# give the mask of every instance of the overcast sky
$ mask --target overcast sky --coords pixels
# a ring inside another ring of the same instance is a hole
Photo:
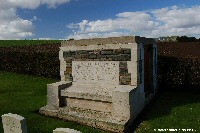
[[[200,37],[200,0],[0,0],[0,39],[42,39],[40,38],[49,39],[47,38],[56,39],[67,39],[72,38],[76,39],[100,37],[122,36],[129,35],[133,35],[149,37],[153,37],[185,35],[190,36]]]

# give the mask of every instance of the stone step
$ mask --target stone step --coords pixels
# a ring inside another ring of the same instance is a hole
[[[57,115],[58,117],[63,119],[65,120],[74,121],[82,124],[91,126],[96,128],[97,127],[101,129],[106,129],[110,131],[116,132],[120,132],[124,130],[125,126],[124,126],[127,122],[127,120],[121,120],[119,121],[112,117],[111,112],[96,111],[94,110],[80,108],[74,107],[63,107],[65,108],[60,108],[60,109]]]
[[[61,90],[61,96],[65,96],[75,98],[79,98],[93,100],[97,100],[101,101],[112,102],[112,92],[116,87],[117,86],[112,86],[106,85],[108,86],[98,85],[94,85],[78,84],[73,84],[73,85],[67,88],[68,89]]]
[[[65,107],[60,110],[62,114],[66,114],[71,116],[81,118],[94,119],[100,121],[108,121],[112,120],[112,117],[111,112],[98,111],[94,110],[81,108],[77,107],[71,107],[67,106],[69,107]]]
[[[96,101],[83,99],[71,98],[67,97],[69,98],[66,98],[66,103],[68,107],[75,107],[84,109],[88,109],[97,111],[110,112],[112,111],[112,106],[111,102]]]
[[[85,109],[74,107],[60,107],[59,110],[52,110],[45,106],[40,109],[40,114],[42,114],[48,116],[57,117],[64,120],[72,121],[77,122],[81,124],[91,126],[95,128],[99,128],[105,130],[105,129],[114,132],[122,132],[126,127],[127,120],[116,120],[116,119],[112,117],[111,112],[95,111],[96,110]]]

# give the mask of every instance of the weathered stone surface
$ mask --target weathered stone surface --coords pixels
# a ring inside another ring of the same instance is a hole
[[[110,61],[73,61],[72,69],[73,73],[72,74],[73,78],[73,82],[77,83],[77,82],[81,83],[85,83],[85,84],[89,83],[92,84],[96,83],[100,84],[102,83],[107,84],[118,84],[119,82],[119,63],[114,61],[108,62]]]
[[[83,59],[87,59],[88,58],[88,54],[80,54],[80,58]],[[77,56],[76,58],[78,58]]]
[[[128,87],[130,88],[117,88],[113,91],[112,98],[113,107],[112,114],[113,117],[118,120],[128,120],[130,117],[130,104],[129,102],[130,98],[129,93],[135,88],[132,88]]]
[[[65,51],[64,53],[63,51],[63,56],[64,58],[73,57],[77,54],[76,53],[75,51]]]
[[[98,100],[99,101],[84,99],[68,98],[66,98],[68,108],[69,107],[74,107],[78,108],[87,109],[98,111],[107,112],[111,112],[112,110],[112,106],[111,102],[102,102]]]
[[[76,58],[74,57],[66,57],[68,58],[64,58],[67,63],[71,63],[71,61],[72,61]]]
[[[127,49],[123,50],[123,53],[126,54],[131,54],[131,49]]]
[[[52,109],[59,109],[59,107],[65,105],[65,99],[62,98],[60,94],[60,92],[61,90],[66,88],[70,86],[71,86],[71,82],[70,82],[60,81],[62,82],[57,82],[52,84],[48,84],[47,87],[47,106]]]
[[[93,51],[89,50],[91,51],[87,50],[89,51],[83,50],[78,50],[76,51],[77,55],[82,54],[88,54],[88,53]]]
[[[119,77],[120,83],[120,85],[131,85],[131,73],[128,73],[124,74],[120,74],[120,79]]]
[[[97,57],[97,55],[95,54],[90,54],[89,57],[91,59],[96,59]]]
[[[105,101],[110,102],[112,101],[111,96],[112,96],[112,92],[115,87],[111,85],[101,85],[103,86],[98,85],[82,84],[78,84],[74,83],[73,85],[68,88],[64,90],[61,90],[61,96],[75,98],[84,99],[100,101]]]
[[[3,125],[4,133],[27,133],[26,121],[25,118],[16,114],[13,114],[10,113],[2,115],[2,121]]]
[[[120,61],[119,66],[119,71],[120,75],[123,74],[128,73],[128,71],[127,62],[122,61],[124,62]]]
[[[60,111],[55,112],[55,111],[50,110],[47,108],[44,107],[40,109],[40,113],[45,115],[47,116],[58,117],[65,120],[74,121],[79,123],[97,128],[114,132],[123,132],[126,127],[127,126],[123,126],[128,122],[123,120],[119,121],[112,119],[112,115],[110,113],[102,112],[91,110],[84,110],[80,108],[81,109],[72,109],[69,107],[64,108],[60,108]]]
[[[110,55],[114,54],[113,51],[114,50],[102,50],[101,53],[103,55]]]
[[[119,66],[119,84],[122,85],[131,85],[131,73],[128,73],[128,66],[126,61],[120,61]]]
[[[63,41],[61,44],[61,46],[79,46],[96,45],[113,44],[122,44],[135,43],[150,44],[154,44],[155,42],[155,40],[150,38],[141,37],[137,36],[125,36],[123,37],[118,37],[102,38],[86,39],[77,40],[67,41]]]
[[[81,133],[81,132],[73,129],[67,128],[56,128],[57,129],[53,130],[53,133]]]
[[[103,49],[89,50],[81,50],[65,52],[63,54],[63,58],[65,59],[66,63],[64,66],[62,62],[61,65],[62,67],[66,66],[66,69],[62,68],[62,72],[61,75],[64,75],[62,74],[64,71],[65,79],[65,80],[70,81],[72,81],[72,76],[71,78],[72,71],[71,69],[72,65],[72,61],[129,61],[131,60],[131,56],[130,53],[126,52],[124,52],[129,54],[123,54],[124,51],[131,51],[130,49],[122,48],[124,49],[121,48],[117,49],[109,49],[101,50]],[[72,55],[69,54],[72,53]]]
[[[119,54],[123,54],[123,50],[124,51],[121,47],[120,49],[114,49],[113,52],[115,55]]]
[[[130,60],[130,56],[128,56],[129,53],[129,55],[131,54],[130,49],[124,49],[121,48],[117,49],[105,49],[101,50],[99,49],[91,51],[92,50],[80,50],[76,51],[76,53],[71,51],[67,52],[64,52],[63,54],[63,58],[67,61],[80,59],[80,58],[84,59],[88,60],[86,59],[94,58],[98,57],[98,59],[103,58],[112,58],[112,60],[116,60],[120,58],[120,56],[122,56],[120,60],[126,60]],[[119,55],[120,54],[122,55]],[[125,59],[124,58],[125,56]]]

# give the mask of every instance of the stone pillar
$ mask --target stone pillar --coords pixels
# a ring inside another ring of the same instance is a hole
[[[6,114],[2,115],[2,121],[3,125],[4,133],[27,133],[26,121],[25,118],[19,115],[15,114],[7,113],[9,114]]]
[[[122,86],[115,89],[112,94],[112,105],[113,103],[112,115],[114,118],[115,119],[120,121],[122,120],[126,121],[130,119],[134,119],[138,113],[138,88],[135,86]]]
[[[137,74],[138,74],[137,67],[137,60],[138,52],[137,54],[138,45],[136,44],[132,46],[131,51],[131,61],[126,62],[128,63],[128,72],[131,73],[131,85],[133,86],[137,86],[138,81]]]
[[[63,106],[67,103],[65,103],[65,98],[61,97],[61,90],[65,89],[66,88],[71,85],[71,82],[60,81],[62,82],[58,82],[50,84],[47,85],[47,107],[50,109],[59,109],[59,107]]]
[[[56,128],[57,129],[53,130],[53,133],[81,133],[81,132],[73,129],[67,128]]]
[[[61,81],[65,81],[66,80],[65,77],[64,73],[66,70],[66,61],[65,61],[63,56],[63,52],[61,49],[59,52],[60,68],[60,71]]]

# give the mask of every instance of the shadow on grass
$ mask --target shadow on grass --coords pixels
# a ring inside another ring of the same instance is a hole
[[[197,58],[180,58],[165,56],[159,56],[158,59],[158,81],[159,91],[154,100],[152,103],[153,107],[149,113],[150,114],[145,117],[145,119],[152,119],[157,118],[163,116],[170,115],[172,108],[177,107],[184,105],[187,105],[200,102],[200,71],[200,60]]]
[[[172,113],[172,110],[177,107],[178,107],[182,108],[184,105],[184,108],[182,109],[183,113],[188,111],[189,112],[188,110],[184,110],[186,108],[192,109],[194,103],[195,104],[200,103],[200,93],[199,89],[194,89],[192,90],[181,90],[171,91],[173,90],[168,91],[164,90],[160,90],[147,106],[145,108],[137,117],[133,124],[132,125],[126,133],[133,133],[138,129],[136,128],[140,128],[141,123],[145,121],[155,121],[158,119],[165,117],[174,117]],[[195,113],[194,115],[190,117],[196,117],[200,118],[200,115],[195,116]],[[179,113],[181,114],[183,118],[185,117],[184,114]],[[200,112],[200,107],[199,105],[198,109]],[[179,120],[177,118],[177,124]],[[179,127],[181,125],[175,125]],[[193,118],[196,119],[198,118]],[[167,118],[166,121],[168,120]],[[200,121],[199,124],[200,126]]]
[[[154,106],[151,109],[150,115],[146,116],[146,119],[154,119],[158,117],[161,117],[166,115],[170,115],[172,108],[177,107],[184,105],[187,105],[195,103],[199,103],[200,101],[200,96],[198,91],[191,92],[187,91],[161,91],[163,92],[159,92],[156,97],[152,104]]]
[[[39,109],[31,111],[31,113],[39,114]]]

